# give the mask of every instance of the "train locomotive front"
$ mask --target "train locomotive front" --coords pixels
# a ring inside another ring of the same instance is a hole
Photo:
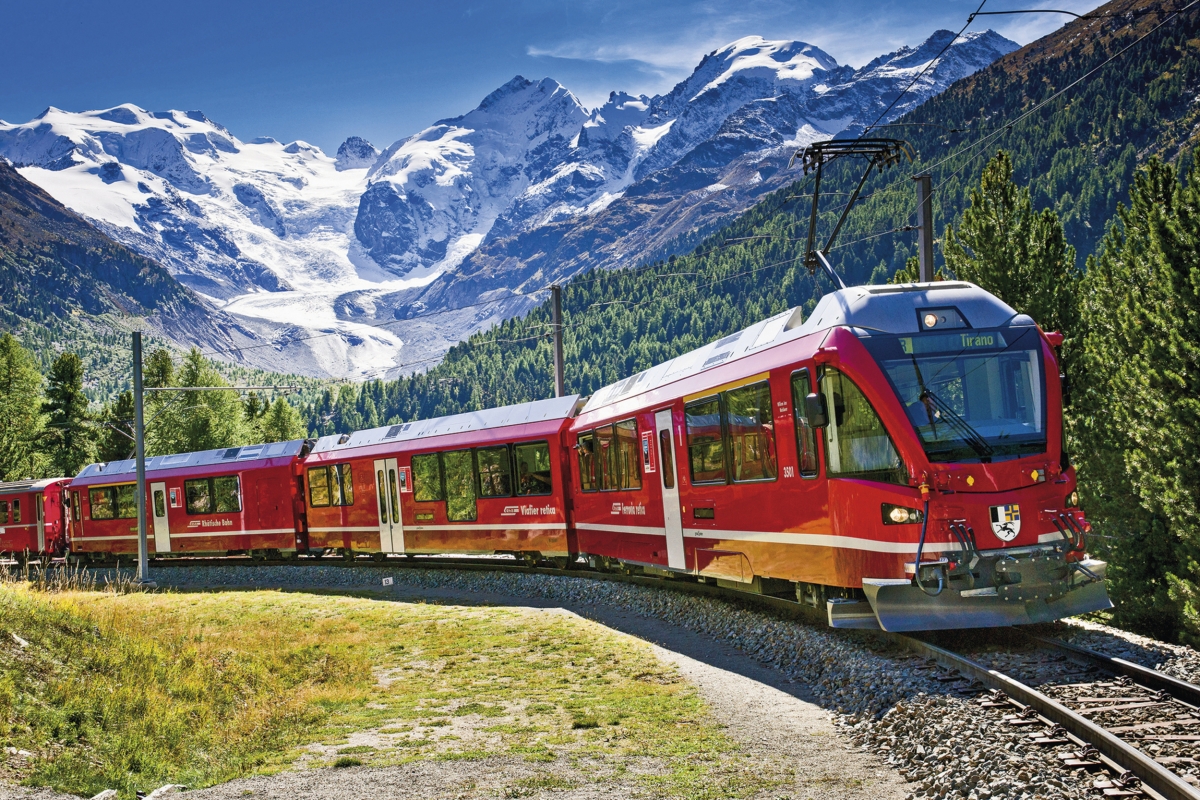
[[[1085,555],[1086,537],[1091,528],[1079,507],[1075,470],[1064,445],[1062,385],[1055,348],[1062,336],[1043,333],[1032,320],[970,283],[947,282],[914,286],[856,288],[828,296],[812,313],[831,329],[814,355],[819,389],[804,400],[809,424],[822,429],[828,472],[843,479],[830,481],[831,516],[835,531],[846,536],[864,525],[884,542],[895,541],[898,555],[885,572],[864,572],[861,583],[864,598],[832,598],[827,605],[830,623],[836,627],[879,626],[891,631],[1003,626],[1041,622],[1112,607],[1104,588],[1105,563]],[[892,484],[907,500],[879,490],[879,484]]]

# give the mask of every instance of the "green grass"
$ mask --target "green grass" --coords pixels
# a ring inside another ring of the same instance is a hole
[[[100,591],[48,593],[0,584],[0,745],[31,751],[33,757],[15,758],[0,749],[0,776],[87,796],[115,787],[124,799],[167,782],[199,787],[296,763],[312,766],[382,766],[417,761],[505,757],[528,763],[603,764],[594,781],[624,774],[653,796],[742,797],[771,785],[742,759],[689,685],[655,659],[646,646],[584,620],[526,610],[406,604],[363,597],[270,592],[127,594]],[[16,645],[12,633],[29,642],[28,648]]]

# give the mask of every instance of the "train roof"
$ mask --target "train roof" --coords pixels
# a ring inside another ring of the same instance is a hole
[[[461,433],[518,425],[565,420],[573,418],[579,399],[578,394],[564,397],[542,400],[375,428],[344,435],[332,435],[321,437],[310,452],[314,454]]]
[[[974,328],[991,328],[1014,324],[1033,324],[1031,319],[1017,312],[990,293],[971,283],[960,281],[940,281],[932,283],[858,286],[832,292],[823,296],[807,319],[803,319],[802,308],[795,307],[692,351],[598,390],[579,413],[585,414],[714,368],[823,330],[844,326],[859,329],[865,333],[903,334],[920,332],[918,310],[955,307]]]
[[[245,446],[151,457],[146,459],[146,475],[160,471],[240,463],[275,458],[286,458],[298,455],[303,445],[303,439],[294,441],[249,445]],[[136,459],[129,459],[120,461],[92,464],[84,468],[74,480],[80,480],[100,478],[111,478],[136,473]]]
[[[54,484],[70,479],[58,476],[58,478],[53,478],[24,480],[5,482],[0,482],[0,495],[3,495],[43,490]]]

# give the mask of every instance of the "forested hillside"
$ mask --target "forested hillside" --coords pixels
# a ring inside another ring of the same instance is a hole
[[[10,331],[30,349],[45,372],[66,343],[83,358],[93,399],[100,399],[127,380],[127,362],[112,358],[115,352],[128,351],[128,329],[147,328],[162,342],[166,332],[203,343],[215,341],[219,335],[207,321],[211,313],[161,266],[116,243],[19,174],[7,163],[0,159],[0,329]]]
[[[1120,200],[1127,197],[1135,167],[1155,153],[1188,164],[1200,90],[1200,11],[1176,16],[1105,67],[1096,68],[1167,20],[1173,5],[1147,0],[1117,0],[960,82],[879,134],[903,137],[915,147],[916,162],[871,177],[831,256],[849,284],[887,280],[915,251],[915,232],[893,231],[915,223],[915,190],[909,176],[928,170],[933,174],[937,236],[958,222],[985,163],[1001,148],[1011,155],[1015,182],[1031,188],[1034,207],[1057,210],[1080,263],[1095,249]],[[797,183],[771,196],[723,230],[705,239],[690,255],[616,272],[584,275],[563,288],[568,390],[585,393],[796,304],[811,308],[826,287],[795,263],[803,250],[809,211],[808,184],[798,172]],[[545,305],[523,318],[511,320],[452,349],[443,363],[423,374],[399,381],[342,387],[305,410],[310,429],[325,433],[548,396],[552,393],[548,309]],[[861,166],[850,162],[828,170],[823,192],[849,192]],[[830,194],[822,204],[822,233],[830,231],[845,195]],[[1056,94],[1083,76],[1089,76],[1054,100]]]

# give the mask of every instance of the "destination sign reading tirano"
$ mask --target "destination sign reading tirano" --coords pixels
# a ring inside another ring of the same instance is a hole
[[[971,350],[1001,349],[1007,347],[1007,343],[999,332],[962,331],[949,334],[915,337],[899,337],[901,348],[906,355],[930,353],[959,352]]]

